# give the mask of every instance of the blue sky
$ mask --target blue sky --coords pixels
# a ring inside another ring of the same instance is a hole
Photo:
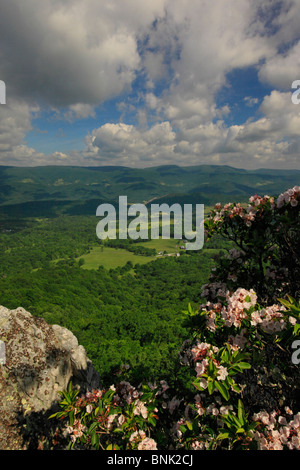
[[[300,107],[291,102],[291,83],[300,78],[300,3],[296,0],[212,0],[154,0],[147,2],[136,0],[88,0],[84,2],[77,0],[11,0],[1,5],[0,50],[0,79],[6,82],[7,99],[5,105],[0,105],[0,164],[24,166],[47,165],[78,165],[82,166],[123,165],[133,167],[144,167],[168,164],[184,165],[207,164],[223,164],[241,168],[300,168]]]

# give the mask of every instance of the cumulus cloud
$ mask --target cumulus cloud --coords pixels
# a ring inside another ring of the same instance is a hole
[[[146,129],[141,129],[132,125],[120,124],[106,124],[95,130],[87,141],[85,156],[103,164],[125,164],[143,166],[148,163],[155,164],[162,164],[172,162],[176,164],[195,164],[200,163],[230,164],[237,167],[245,167],[252,169],[263,167],[269,167],[280,168],[285,167],[296,168],[299,161],[300,137],[300,114],[298,108],[291,101],[291,94],[274,90],[264,98],[259,110],[263,117],[254,121],[250,120],[241,125],[226,126],[222,120],[214,122],[202,123],[174,132],[170,122],[165,121]]]
[[[32,129],[31,120],[33,115],[39,112],[39,108],[29,106],[28,103],[12,99],[5,106],[5,112],[0,112],[0,162],[7,165],[12,164],[18,164],[23,161],[24,158],[29,161],[33,158],[38,157],[38,153],[33,149],[26,146],[24,139],[27,133]]]
[[[282,90],[290,90],[292,85],[293,81],[300,77],[300,54],[299,56],[300,40],[296,44],[287,51],[281,54],[277,54],[266,61],[266,62],[261,68],[259,72],[259,76],[261,80],[270,84],[273,86]]]
[[[83,103],[75,103],[77,104],[70,105],[68,109],[69,110],[64,113],[64,117],[67,121],[72,122],[73,120],[80,119],[85,119],[89,117],[95,117],[96,113],[95,112],[95,108],[91,105]]]
[[[49,164],[75,164],[79,161],[73,157],[76,155],[69,155],[58,151],[47,155],[42,152],[39,152],[26,144],[26,134],[33,130],[32,120],[38,117],[41,111],[40,106],[27,104],[28,102],[10,98],[4,108],[0,108],[0,164],[5,165],[28,166],[33,166]]]
[[[300,8],[297,0],[213,0],[153,0],[147,3],[136,0],[87,0],[83,2],[79,0],[10,0],[1,6],[0,29],[0,77],[6,82],[9,105],[0,108],[0,162],[8,164],[118,164],[133,166],[146,166],[170,163],[182,164],[221,163],[242,167],[276,166],[299,167],[299,109],[290,101],[290,89],[292,81],[300,78],[299,35]],[[84,150],[61,151],[59,144],[56,152],[46,155],[26,145],[26,135],[32,128],[32,119],[37,111],[41,114],[47,109],[55,110],[57,119],[71,123],[79,119],[95,119],[94,129],[87,130]],[[230,104],[218,105],[217,96],[228,82],[228,73],[248,67],[255,67],[260,81],[274,89],[263,98],[248,94],[240,100],[249,109],[261,103],[257,114],[242,124],[228,124],[227,118],[231,112]],[[111,122],[97,122],[101,115],[98,106],[112,99],[118,100],[117,109],[121,114],[119,122],[115,115]]]
[[[154,125],[148,129],[140,129],[132,125],[127,125],[122,123],[114,124],[106,124],[93,131],[92,135],[87,138],[87,150],[85,154],[86,158],[97,160],[101,162],[109,162],[109,164],[135,164],[139,165],[149,162],[152,164],[161,164],[162,161],[169,161],[172,157],[175,138],[175,134],[169,122],[162,122]]]
[[[131,86],[140,62],[135,34],[137,24],[131,29],[130,11],[135,18],[139,11],[133,12],[133,2],[127,2],[127,18],[123,18],[119,3],[114,0],[109,2],[90,0],[83,2],[77,0],[73,1],[29,0],[25,3],[18,0],[12,0],[1,5],[1,18],[0,39],[1,43],[0,64],[1,74],[6,82],[9,90],[16,96],[31,99],[39,99],[53,106],[68,106],[78,103],[97,104],[118,95]],[[147,7],[143,11],[147,17]],[[135,5],[137,10],[142,10]],[[149,16],[148,21],[153,17]]]

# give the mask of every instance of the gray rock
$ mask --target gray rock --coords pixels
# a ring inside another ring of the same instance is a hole
[[[41,435],[46,434],[49,426],[48,417],[60,398],[59,391],[66,389],[70,381],[83,393],[100,387],[100,379],[87,355],[83,346],[79,345],[76,337],[67,329],[57,325],[48,325],[44,319],[35,317],[21,307],[13,310],[0,306],[0,336],[2,356],[0,360],[0,450],[27,449],[32,447],[34,431]],[[40,440],[35,436],[35,443]]]

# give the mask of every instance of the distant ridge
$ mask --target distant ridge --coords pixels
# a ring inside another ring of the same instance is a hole
[[[247,170],[224,165],[203,165],[189,166],[165,165],[148,168],[133,168],[121,166],[82,167],[78,166],[60,166],[51,165],[30,167],[0,166],[0,216],[5,217],[11,216],[22,217],[54,217],[61,214],[76,215],[95,215],[96,209],[99,204],[106,202],[117,204],[120,195],[127,195],[129,203],[148,202],[156,199],[163,202],[194,203],[202,203],[209,205],[220,202],[246,201],[251,194],[270,195],[277,195],[289,188],[300,184],[300,170],[279,170],[269,169]]]

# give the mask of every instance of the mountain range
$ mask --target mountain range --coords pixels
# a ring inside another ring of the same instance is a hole
[[[119,196],[126,195],[129,203],[140,203],[149,204],[156,199],[160,202],[202,204],[210,205],[221,202],[247,201],[252,194],[266,195],[277,195],[289,188],[300,183],[300,170],[277,170],[271,169],[245,170],[227,166],[205,165],[183,167],[174,165],[167,165],[141,169],[118,166],[81,167],[69,166],[51,166],[29,167],[0,166],[0,216],[5,217],[53,217],[61,214],[72,215],[95,215],[98,205],[107,202],[117,205]]]

